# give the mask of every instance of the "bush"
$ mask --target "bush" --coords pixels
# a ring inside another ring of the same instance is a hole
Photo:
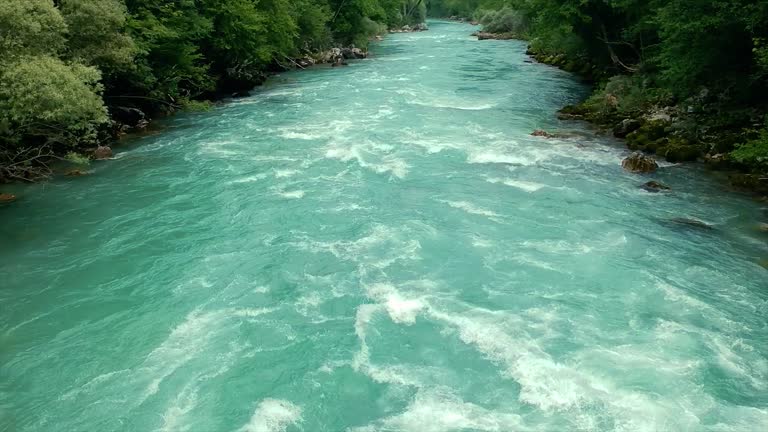
[[[479,9],[475,14],[474,18],[483,25],[483,30],[492,33],[513,33],[517,35],[525,35],[528,31],[528,24],[524,15],[520,11],[507,7],[496,11]]]
[[[643,77],[636,75],[619,75],[610,78],[602,89],[596,92],[585,102],[585,106],[591,111],[601,115],[607,115],[612,112],[628,115],[639,113],[650,108],[655,105],[668,106],[672,101],[669,92],[651,86]]]
[[[36,57],[24,57],[13,63],[5,65],[4,69],[0,74],[0,123],[10,125],[8,129],[13,134],[5,137],[4,141],[12,144],[30,136],[39,136],[46,137],[47,141],[72,145],[82,142],[95,142],[98,127],[107,121],[107,112],[100,95],[102,87],[99,82],[101,75],[97,69],[77,64],[67,64],[57,59],[46,56]]]
[[[768,170],[768,126],[759,131],[757,137],[737,147],[731,154],[734,159],[739,162],[762,171]],[[768,117],[765,122],[768,124]]]

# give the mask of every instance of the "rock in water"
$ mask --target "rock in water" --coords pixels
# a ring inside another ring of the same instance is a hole
[[[9,203],[14,201],[18,198],[15,195],[6,193],[0,193],[0,204]]]
[[[543,130],[536,130],[530,134],[533,136],[539,137],[552,138],[556,136]]]
[[[766,233],[768,233],[768,223],[761,223],[757,225],[757,230]]]
[[[74,169],[66,172],[64,175],[70,177],[77,177],[87,175],[87,172],[84,171],[79,169]]]
[[[653,193],[665,190],[669,190],[672,189],[668,186],[662,183],[654,181],[650,181],[645,183],[640,187],[649,192],[653,192]]]
[[[614,136],[620,138],[625,138],[629,133],[633,132],[641,127],[641,125],[639,121],[632,119],[624,119],[618,124],[614,127],[613,132]]]
[[[652,157],[647,156],[640,152],[635,152],[623,160],[621,164],[623,168],[631,172],[642,173],[649,173],[654,172],[658,169],[658,165]]]
[[[696,228],[704,230],[713,230],[714,228],[710,225],[702,221],[696,219],[686,218],[673,218],[669,220],[669,221],[675,224],[682,225],[689,227]]]
[[[94,159],[100,160],[107,159],[111,158],[113,155],[112,149],[108,146],[98,146],[94,151],[93,155]]]

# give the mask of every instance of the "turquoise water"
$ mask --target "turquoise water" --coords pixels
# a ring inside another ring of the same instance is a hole
[[[695,167],[666,165],[653,177],[674,187],[671,194],[652,194],[637,188],[648,178],[623,172],[619,162],[627,152],[619,142],[592,134],[582,124],[557,121],[555,109],[582,97],[588,89],[563,71],[527,62],[523,42],[475,41],[468,25],[434,22],[429,32],[391,35],[374,47],[372,58],[344,67],[285,73],[248,98],[234,100],[207,113],[181,115],[166,122],[162,130],[119,146],[114,160],[92,164],[93,175],[15,190],[23,199],[0,210],[0,431],[417,431],[756,431],[768,428],[768,284],[759,260],[768,257],[766,239],[752,227],[765,216],[758,204],[729,192]],[[709,232],[668,222],[675,217],[696,217],[716,227]],[[549,140],[528,135],[536,128],[570,131],[573,138]]]

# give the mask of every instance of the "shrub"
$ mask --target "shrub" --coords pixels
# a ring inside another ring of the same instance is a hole
[[[737,147],[730,155],[737,161],[763,171],[768,170],[768,125],[758,132],[758,136]],[[768,117],[765,122],[768,124]]]
[[[24,57],[13,63],[8,64],[0,74],[0,123],[10,125],[14,135],[5,137],[5,141],[12,143],[17,142],[26,136],[45,136],[49,142],[56,142],[72,145],[82,142],[95,141],[98,127],[107,121],[107,112],[100,95],[102,87],[99,82],[101,75],[97,69],[77,64],[67,64],[57,59],[46,56]]]

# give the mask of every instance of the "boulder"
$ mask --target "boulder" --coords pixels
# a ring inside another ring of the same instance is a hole
[[[110,108],[110,113],[113,120],[128,128],[144,129],[150,122],[144,112],[137,108],[119,106]]]
[[[642,173],[647,173],[654,172],[658,169],[658,165],[652,157],[647,156],[640,152],[635,152],[623,160],[621,164],[623,168],[631,172]]]
[[[641,187],[646,191],[654,193],[666,190],[672,189],[668,186],[656,181],[651,181],[644,183]]]
[[[362,59],[367,57],[367,53],[358,48],[353,46],[341,49],[341,54],[344,59]]]
[[[701,152],[699,148],[693,145],[677,144],[674,140],[670,140],[669,144],[665,146],[661,146],[656,149],[656,153],[660,156],[663,156],[668,162],[675,163],[694,161],[698,158]]]
[[[94,159],[100,160],[112,158],[113,154],[112,149],[108,146],[102,146],[100,145],[94,150],[93,155]]]
[[[9,203],[14,201],[18,198],[15,195],[7,193],[0,193],[0,204]]]
[[[629,134],[637,130],[641,127],[641,123],[637,120],[633,119],[624,119],[613,128],[613,133],[615,137],[621,138],[625,138]]]
[[[428,30],[428,27],[426,23],[420,23],[416,24],[412,27],[412,31],[424,31]]]

